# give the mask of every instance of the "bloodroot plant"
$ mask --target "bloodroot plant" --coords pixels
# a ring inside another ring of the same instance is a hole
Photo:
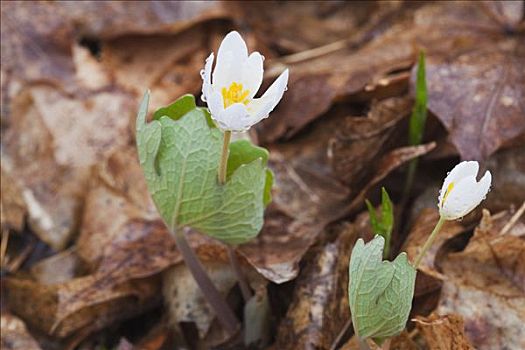
[[[208,108],[197,107],[193,96],[185,95],[170,105],[155,111],[151,122],[146,122],[149,94],[145,95],[139,109],[136,125],[136,138],[140,162],[152,198],[164,222],[170,231],[185,262],[224,329],[232,335],[241,329],[237,318],[209,278],[186,239],[185,232],[190,228],[223,242],[230,247],[230,256],[234,268],[241,282],[241,287],[246,300],[250,295],[249,287],[243,280],[233,249],[236,245],[247,242],[257,236],[262,227],[264,210],[270,201],[273,176],[267,165],[269,155],[268,151],[245,140],[230,142],[232,132],[244,131],[268,116],[282,98],[288,79],[287,69],[259,99],[254,97],[263,80],[263,58],[257,51],[248,56],[246,44],[238,32],[231,32],[225,37],[218,50],[217,62],[212,74],[213,53],[209,56],[201,73],[203,79],[202,98],[208,104]]]
[[[371,241],[365,244],[363,240],[359,239],[353,249],[349,266],[349,302],[354,330],[364,348],[368,348],[364,340],[369,338],[380,344],[386,339],[400,333],[405,327],[411,308],[416,276],[417,267],[426,253],[433,243],[445,221],[460,219],[475,209],[486,196],[490,188],[491,182],[491,174],[488,170],[478,183],[476,179],[479,168],[478,161],[464,161],[455,166],[445,179],[438,198],[439,220],[413,263],[409,262],[406,253],[402,252],[393,262],[382,260],[385,240],[382,236],[378,235]]]

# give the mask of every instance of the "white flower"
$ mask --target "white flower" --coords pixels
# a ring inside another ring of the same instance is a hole
[[[441,217],[447,220],[454,220],[463,217],[471,211],[484,199],[490,189],[491,181],[491,173],[487,170],[484,175],[478,183],[476,179],[479,167],[478,162],[474,161],[464,161],[455,166],[445,179],[439,195],[439,202],[438,206]]]
[[[212,116],[222,130],[237,131],[244,131],[268,116],[282,98],[288,81],[288,70],[285,70],[260,98],[254,98],[263,80],[263,56],[258,52],[254,52],[248,56],[247,45],[237,31],[231,31],[223,40],[218,50],[217,61],[212,76],[212,67],[214,59],[213,53],[206,59],[205,68],[200,72],[203,79],[202,100],[207,103]]]

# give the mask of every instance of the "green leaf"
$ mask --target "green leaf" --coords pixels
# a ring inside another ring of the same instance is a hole
[[[274,175],[271,169],[268,168],[266,171],[266,178],[264,191],[263,198],[263,202],[265,207],[272,201],[272,197],[271,190],[273,185],[274,179]]]
[[[196,108],[196,105],[194,96],[190,94],[186,94],[181,97],[167,107],[163,107],[159,109],[154,113],[153,118],[155,120],[159,120],[162,116],[167,116],[174,120],[177,120],[192,110]]]
[[[391,337],[400,333],[405,327],[411,308],[416,275],[416,271],[408,261],[406,253],[402,253],[392,262],[382,260],[382,253],[385,241],[383,237],[376,235],[374,239],[365,245],[362,239],[357,240],[352,252],[349,268],[349,301],[353,325],[357,335],[362,338],[372,338],[379,342],[385,338]]]
[[[409,124],[409,141],[411,145],[417,145],[421,144],[424,132],[427,116],[427,90],[425,74],[425,54],[421,50],[418,62],[416,82],[415,102]]]
[[[227,166],[227,179],[229,179],[231,175],[240,165],[249,163],[257,159],[261,159],[264,166],[266,166],[269,158],[269,152],[264,148],[253,145],[249,140],[238,140],[229,144],[229,154]],[[267,168],[264,193],[263,198],[264,205],[267,206],[271,201],[271,190],[273,183],[273,174],[271,170]]]
[[[368,200],[365,200],[368,209],[370,222],[374,233],[379,235],[385,238],[385,248],[383,252],[383,258],[388,258],[390,251],[390,243],[394,220],[393,204],[385,188],[382,186],[382,191],[381,214],[379,218],[377,217],[376,210]]]
[[[219,160],[224,135],[218,128],[208,126],[206,109],[193,107],[189,110],[190,100],[186,95],[164,110],[166,114],[146,124],[146,117],[149,95],[146,94],[141,104],[137,118],[137,143],[140,162],[151,194],[161,216],[170,228],[188,226],[229,244],[241,244],[258,235],[263,223],[264,199],[267,180],[267,169],[263,157],[253,159],[243,154],[244,146],[240,151],[238,158],[244,160],[237,163],[225,185],[219,185],[217,177]],[[176,110],[177,102],[186,113]]]
[[[253,145],[250,141],[246,140],[238,140],[230,143],[229,148],[229,154],[227,166],[227,179],[231,176],[235,170],[237,170],[240,165],[249,163],[257,159],[262,159],[264,165],[266,166],[268,161],[269,156],[269,152],[264,148]]]
[[[205,108],[201,108],[196,106],[195,100],[194,96],[190,94],[186,94],[181,97],[167,107],[163,107],[157,110],[153,115],[153,120],[158,120],[165,115],[174,120],[177,120],[189,112],[194,109],[200,110],[206,114],[206,119],[210,127],[215,128],[216,126],[210,115],[209,111]]]

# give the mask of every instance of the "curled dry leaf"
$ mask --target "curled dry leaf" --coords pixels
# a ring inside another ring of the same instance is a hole
[[[339,237],[333,242],[329,242],[313,249],[314,256],[302,270],[297,280],[292,302],[285,317],[281,322],[277,336],[276,345],[278,349],[300,349],[313,348],[328,349],[334,341],[344,324],[350,317],[347,288],[348,280],[348,264],[351,248],[358,236],[357,231],[354,225],[347,224],[341,226],[335,234]]]
[[[168,233],[161,221],[148,221],[148,203],[144,185],[140,193],[140,182],[134,175],[132,162],[138,162],[131,151],[119,151],[98,169],[98,176],[94,177],[83,222],[82,237],[77,243],[76,249],[82,261],[74,256],[55,256],[36,264],[33,270],[39,282],[11,278],[7,282],[10,307],[36,327],[50,334],[64,337],[87,327],[88,331],[103,328],[116,321],[136,315],[160,303],[160,278],[156,275],[180,258]],[[56,263],[66,266],[66,262],[71,262],[72,266],[61,273],[49,274],[49,270]],[[76,263],[84,263],[91,274],[77,278]],[[27,300],[39,300],[34,302],[27,304]]]
[[[206,300],[192,275],[188,269],[184,264],[179,264],[164,272],[163,289],[163,295],[168,305],[170,318],[173,323],[184,322],[194,322],[197,328],[200,338],[204,338],[210,329],[212,323],[215,318],[214,312],[211,306]],[[227,260],[218,261],[209,261],[204,265],[205,269],[219,292],[225,297],[232,287],[236,284],[237,280],[236,276],[230,267]]]
[[[76,168],[64,166],[58,166],[54,158],[53,139],[30,92],[27,91],[17,96],[12,106],[18,118],[13,119],[12,124],[2,137],[2,169],[11,179],[16,179],[18,192],[12,195],[22,197],[27,211],[28,221],[31,228],[43,241],[56,249],[61,249],[67,244],[77,224],[77,216],[80,209],[80,201],[86,187],[89,174],[89,168]],[[2,202],[6,210],[11,210],[7,202]],[[16,201],[10,201],[14,204],[17,209]]]
[[[405,163],[422,155],[426,154],[435,148],[436,143],[432,142],[431,143],[415,146],[408,146],[395,149],[382,156],[377,162],[372,173],[375,174],[354,198],[351,202],[345,209],[344,213],[349,214],[354,212],[364,205],[364,201],[368,192],[385,178],[393,171]]]
[[[422,43],[429,51],[427,63],[428,107],[446,127],[455,146],[463,159],[485,159],[498,149],[525,132],[525,116],[522,101],[525,95],[525,75],[520,63],[525,59],[524,38],[522,32],[509,35],[504,23],[499,23],[485,9],[486,4],[471,2],[445,3],[441,5],[422,8],[416,15],[415,20],[419,30],[427,33],[430,27],[433,32],[440,33],[445,39],[436,54],[432,55],[434,38],[422,38]],[[450,50],[444,51],[446,45],[450,45]]]
[[[525,224],[518,222],[508,233],[501,235],[499,230],[510,220],[510,215],[505,215],[495,219],[486,216],[474,234],[464,251],[451,254],[442,262],[443,273],[447,278],[443,283],[441,299],[436,313],[443,314],[457,313],[463,317],[465,324],[465,332],[475,349],[525,348],[525,338],[523,326],[525,320],[525,250]]]
[[[440,62],[429,59],[427,63],[427,75],[429,95],[429,108],[442,122],[449,132],[452,141],[463,159],[484,160],[502,146],[525,132],[525,107],[522,102],[525,97],[525,73],[521,66],[525,58],[525,38],[502,40],[501,42],[482,45],[476,44],[476,50],[467,52],[445,62]]]
[[[293,74],[293,69],[288,85],[288,90],[277,107],[272,113],[272,117],[264,120],[255,126],[259,140],[264,144],[274,142],[283,137],[288,138],[292,136],[307,125],[328,111],[331,106],[336,95],[335,90],[330,83],[329,74],[305,75],[299,75]]]
[[[102,53],[102,64],[113,76],[117,84],[134,92],[139,96],[143,94],[146,89],[151,89],[152,107],[157,108],[167,105],[186,93],[196,93],[201,89],[202,79],[197,73],[202,67],[204,61],[210,50],[207,46],[205,32],[202,26],[197,26],[175,35],[126,35],[104,42]]]
[[[493,212],[496,212],[507,209],[511,204],[518,208],[522,203],[525,197],[525,142],[522,145],[498,152],[487,160],[487,167],[493,175],[493,182],[490,194],[487,198],[485,206]]]
[[[88,192],[85,198],[84,210],[80,235],[77,241],[77,253],[89,266],[92,270],[96,269],[105,254],[103,250],[115,241],[127,242],[133,239],[126,239],[124,227],[131,222],[142,220],[146,223],[160,219],[148,194],[145,181],[137,159],[136,151],[134,147],[119,148],[104,162],[96,167]],[[163,227],[159,221],[158,226]]]
[[[208,19],[226,17],[221,4],[192,2],[168,2],[156,1],[141,3],[132,3],[128,1],[111,3],[89,2],[78,3],[56,2],[30,3],[6,3],[2,8],[2,44],[2,61],[10,71],[22,77],[24,81],[47,80],[66,85],[73,83],[74,71],[71,48],[78,38],[86,37],[91,39],[99,37],[106,38],[114,37],[129,33],[177,32],[190,25]]]
[[[296,277],[299,269],[298,263],[307,250],[317,239],[326,225],[342,214],[342,210],[348,199],[349,190],[334,178],[327,154],[328,144],[333,131],[338,125],[338,118],[326,120],[315,129],[290,142],[272,148],[269,164],[275,175],[275,184],[273,190],[273,202],[267,210],[265,223],[260,235],[254,240],[240,247],[240,251],[253,266],[266,278],[276,283],[283,283]]]
[[[357,6],[350,3],[325,2],[319,3],[306,3],[299,7],[292,3],[284,3],[276,2],[272,3],[258,2],[253,3],[235,2],[226,4],[234,11],[233,16],[239,20],[247,22],[260,40],[270,47],[275,46],[290,53],[311,49],[328,44],[327,38],[333,42],[347,38],[349,34],[355,32],[358,28],[366,23],[371,12],[375,11],[380,5],[376,3],[364,3]],[[287,16],[281,16],[284,12]]]
[[[58,84],[63,83],[67,85],[73,84],[74,76],[74,68],[70,48],[74,39],[73,26],[66,21],[64,16],[56,14],[57,5],[50,3],[36,3],[32,4],[16,2],[4,3],[1,9],[2,19],[1,28],[1,49],[2,71],[24,81],[48,81]]]
[[[174,33],[180,31],[189,26],[202,21],[218,18],[223,18],[227,16],[220,3],[204,2],[172,2],[156,1],[136,3],[132,1],[112,2],[101,3],[88,1],[77,4],[69,3],[52,3],[50,7],[54,7],[54,10],[65,14],[68,21],[76,24],[77,31],[85,36],[106,38],[115,37],[129,33],[141,33],[146,34],[160,32]]]
[[[20,232],[22,230],[24,223],[25,215],[27,211],[25,203],[18,182],[15,177],[9,175],[3,164],[0,167],[2,181],[0,181],[0,189],[1,193],[0,202],[0,223],[2,230],[10,228]]]
[[[93,331],[103,328],[117,320],[124,319],[140,313],[160,303],[158,296],[160,292],[159,279],[153,279],[131,282],[107,288],[107,280],[94,275],[89,276],[77,278],[61,284],[45,285],[28,280],[9,278],[5,280],[5,285],[8,291],[7,299],[12,310],[22,317],[33,327],[54,336],[65,337],[83,328]]]
[[[22,320],[15,316],[7,313],[2,313],[0,325],[1,325],[1,335],[0,347],[4,350],[15,350],[19,349],[30,350],[40,350],[41,348],[32,336],[31,336]]]
[[[428,317],[417,317],[414,321],[418,329],[421,333],[427,344],[429,350],[472,350],[474,349],[466,337],[464,329],[464,323],[462,317],[454,314],[441,316],[433,314]]]
[[[118,146],[129,142],[129,119],[124,111],[131,111],[132,100],[131,96],[119,91],[94,93],[74,100],[54,88],[43,86],[35,86],[18,96],[12,106],[16,117],[2,139],[4,150],[2,154],[3,169],[12,177],[16,177],[21,194],[28,212],[30,226],[42,240],[59,251],[66,245],[78,223],[78,215],[90,172],[90,166],[104,159]]]
[[[369,176],[370,168],[357,166],[355,164],[368,164],[372,163],[380,156],[384,149],[385,144],[398,122],[409,114],[412,104],[409,98],[401,98],[395,97],[385,99],[378,102],[373,102],[366,117],[347,117],[342,121],[339,129],[331,143],[329,153],[331,157],[332,166],[337,177],[342,181],[347,184],[355,186],[362,182],[365,177]]]
[[[411,66],[417,54],[416,48],[412,41],[416,35],[406,27],[413,24],[404,18],[403,25],[398,25],[381,36],[369,42],[364,38],[368,38],[368,34],[364,33],[362,41],[368,43],[357,50],[349,45],[343,45],[338,49],[325,55],[304,60],[287,65],[291,70],[291,78],[288,91],[281,102],[279,108],[273,112],[273,117],[266,120],[258,126],[260,140],[264,143],[274,142],[281,138],[290,138],[307,125],[327,112],[334,103],[342,100],[346,100],[360,92],[368,85],[385,87],[391,83],[384,79],[389,72],[407,69]],[[371,28],[366,29],[371,33],[380,32],[381,21],[375,22]],[[396,11],[397,6],[384,12],[382,16],[387,17]],[[274,71],[280,71],[284,68],[278,63]],[[408,83],[408,77],[402,79]],[[380,94],[378,90],[374,93]]]
[[[523,134],[525,122],[522,103],[525,74],[519,67],[525,56],[523,34],[519,32],[510,35],[505,32],[505,25],[500,24],[484,11],[483,4],[474,2],[439,2],[412,11],[404,10],[400,20],[383,33],[357,49],[346,46],[322,56],[289,65],[293,74],[289,86],[290,93],[285,97],[280,108],[274,113],[275,117],[264,122],[259,129],[263,142],[272,142],[284,136],[289,137],[326,112],[336,100],[349,97],[363,90],[366,85],[375,86],[390,72],[407,69],[413,64],[419,47],[424,48],[427,54],[427,78],[429,90],[429,108],[443,123],[451,135],[451,139],[463,158],[485,158],[510,141]]]
[[[56,284],[65,282],[72,279],[82,271],[82,264],[76,253],[74,248],[70,248],[48,258],[42,259],[32,266],[30,270],[32,277],[38,282],[44,284]]]
[[[121,91],[116,90],[91,94],[79,99],[72,99],[65,96],[55,89],[43,87],[34,87],[30,91],[35,106],[52,138],[53,156],[59,166],[83,167],[95,164],[107,157],[117,148],[126,144],[130,141],[129,125],[131,112],[135,105],[132,96]]]

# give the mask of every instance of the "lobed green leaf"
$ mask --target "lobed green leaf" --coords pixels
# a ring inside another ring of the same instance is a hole
[[[349,268],[349,301],[353,325],[357,335],[362,338],[372,338],[379,342],[386,338],[399,334],[405,327],[410,311],[414,290],[416,271],[408,261],[406,253],[402,253],[392,262],[382,260],[382,254],[385,241],[382,236],[376,235],[374,239],[365,245],[361,238],[356,243],[352,252]]]
[[[217,172],[224,134],[220,130],[209,125],[209,115],[205,109],[196,107],[193,97],[188,95],[182,97],[171,105],[155,112],[153,122],[145,123],[149,97],[148,92],[142,101],[137,118],[137,144],[140,162],[151,194],[162,218],[171,229],[188,226],[229,244],[238,244],[246,242],[256,236],[262,227],[268,178],[267,163],[268,155],[266,151],[250,144],[234,145],[234,158],[227,182],[223,186],[218,183]]]

